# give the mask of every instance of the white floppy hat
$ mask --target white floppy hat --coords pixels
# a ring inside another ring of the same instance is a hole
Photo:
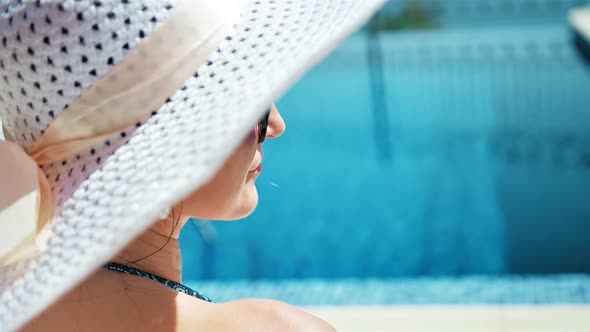
[[[308,69],[369,18],[385,0],[66,0],[2,0],[0,4],[0,120],[8,142],[0,142],[0,331],[15,330],[39,313],[113,256],[158,218],[159,213],[188,195],[213,176],[271,103]]]

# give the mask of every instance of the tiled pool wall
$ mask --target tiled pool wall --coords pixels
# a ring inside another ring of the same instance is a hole
[[[278,103],[288,128],[283,138],[265,143],[265,168],[258,181],[260,207],[248,219],[236,222],[200,222],[186,226],[181,238],[185,280],[197,280],[322,278],[326,279],[477,275],[486,274],[590,272],[590,96],[590,71],[575,52],[565,20],[567,9],[584,1],[444,1],[450,9],[484,2],[491,6],[510,2],[514,12],[520,3],[536,3],[537,12],[554,15],[529,15],[527,22],[506,19],[511,24],[473,24],[463,15],[464,23],[450,14],[461,10],[446,10],[447,28],[427,31],[385,32],[374,39],[382,56],[382,83],[369,74],[375,60],[368,57],[369,38],[364,33],[354,35],[289,91]],[[379,105],[378,88],[383,88],[385,104]],[[480,16],[489,12],[471,9]]]
[[[189,284],[194,288],[212,296],[216,302],[225,302],[241,298],[270,298],[301,306],[332,305],[413,305],[458,304],[509,304],[514,305],[537,304],[590,304],[590,277],[583,275],[560,275],[547,277],[535,277],[507,276],[499,277],[431,278],[366,279],[362,280],[312,280],[252,281],[196,281]]]

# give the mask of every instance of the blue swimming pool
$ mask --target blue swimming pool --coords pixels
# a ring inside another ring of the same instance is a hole
[[[422,1],[429,6],[448,4],[437,29],[424,31],[381,32],[377,40],[382,57],[380,83],[370,74],[369,41],[365,33],[356,33],[277,102],[288,128],[283,138],[265,143],[265,168],[258,181],[260,207],[248,219],[232,223],[197,221],[186,226],[181,237],[185,280],[254,280],[431,277],[481,275],[590,273],[590,70],[575,53],[564,17],[568,8],[586,1],[552,1],[559,11],[549,6],[550,1],[536,1],[522,21],[516,20],[520,1],[486,1],[493,10],[485,13],[487,20],[476,20],[482,9],[468,3],[480,3],[458,0],[446,2]],[[382,104],[375,92],[376,87],[384,89]],[[502,3],[512,3],[510,10],[500,7]]]

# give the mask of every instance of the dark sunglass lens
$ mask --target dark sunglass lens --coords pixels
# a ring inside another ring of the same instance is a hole
[[[263,143],[266,137],[266,135],[270,113],[270,108],[258,124],[258,133],[259,137],[258,138],[258,142],[259,144]]]

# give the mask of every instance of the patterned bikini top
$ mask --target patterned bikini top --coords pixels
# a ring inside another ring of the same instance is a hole
[[[102,267],[112,271],[119,272],[132,275],[135,275],[150,279],[160,283],[179,292],[183,293],[208,302],[215,303],[210,298],[194,290],[187,286],[177,282],[171,281],[167,279],[151,274],[141,270],[117,263],[109,262]]]

